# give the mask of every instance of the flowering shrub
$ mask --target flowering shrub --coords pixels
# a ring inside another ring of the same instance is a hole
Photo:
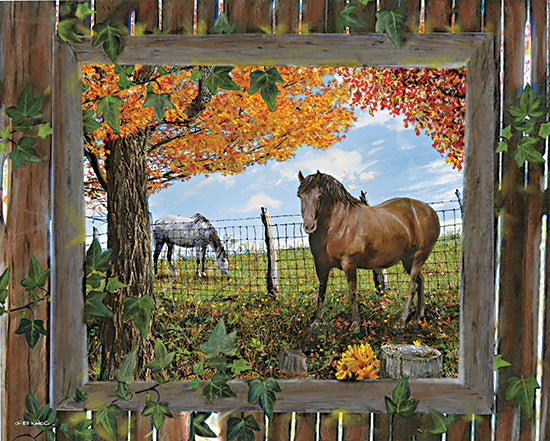
[[[374,379],[378,378],[380,363],[376,357],[372,348],[367,342],[360,345],[349,345],[347,351],[343,354],[341,360],[337,363],[336,378],[340,380],[346,379],[348,377],[351,379]]]

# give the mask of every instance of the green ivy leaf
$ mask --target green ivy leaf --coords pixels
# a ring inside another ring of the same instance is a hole
[[[41,138],[41,139],[45,139],[47,136],[52,134],[53,132],[49,122],[39,124],[38,129],[37,136]]]
[[[153,424],[158,431],[164,422],[166,416],[172,418],[173,416],[169,410],[168,403],[166,402],[156,402],[150,399],[146,399],[144,408],[141,414],[143,416],[150,416]]]
[[[392,393],[392,398],[386,397],[385,398],[387,413],[391,415],[398,414],[404,418],[411,418],[414,414],[419,402],[419,400],[410,397],[410,390],[407,376],[405,374],[397,384]]]
[[[189,440],[194,440],[196,436],[207,438],[217,438],[217,435],[211,430],[206,421],[210,416],[212,412],[191,412],[191,420],[192,420],[190,433],[189,436]]]
[[[103,317],[113,317],[113,313],[109,310],[103,302],[106,293],[99,291],[92,291],[88,293],[87,292],[85,306],[87,320],[90,316]]]
[[[519,168],[527,161],[534,163],[541,163],[545,162],[545,160],[541,153],[536,149],[537,143],[538,145],[539,138],[530,136],[523,136],[520,140],[516,149],[511,152],[511,156],[515,161]]]
[[[113,276],[108,279],[105,288],[106,292],[113,293],[119,289],[126,287],[127,285],[123,283],[118,280],[118,276]]]
[[[532,134],[535,128],[535,121],[531,119],[526,118],[522,120],[513,124],[514,128],[519,131],[521,131],[528,134]]]
[[[32,121],[26,118],[20,121],[20,122],[13,125],[14,130],[15,130],[28,135],[32,133],[33,127]]]
[[[204,373],[204,364],[203,362],[199,362],[193,366],[193,372],[198,375],[203,375]]]
[[[10,137],[10,130],[9,126],[3,129],[0,129],[0,138],[2,138],[8,140]]]
[[[400,7],[396,8],[391,10],[387,9],[380,9],[376,14],[376,32],[385,32],[393,44],[396,49],[400,49],[402,37],[404,32],[404,24],[407,19],[406,11]]]
[[[192,72],[191,76],[190,81],[194,81],[202,78],[202,73],[200,69],[194,69]]]
[[[238,25],[236,24],[231,25],[228,20],[226,15],[222,10],[218,16],[213,26],[213,34],[230,34],[234,33]]]
[[[501,135],[504,139],[509,140],[511,140],[510,139],[512,135],[512,125],[510,124],[503,129]]]
[[[507,361],[502,358],[502,354],[498,354],[494,356],[494,371],[497,371],[498,369],[510,366],[512,365]]]
[[[119,73],[119,80],[116,84],[118,85],[120,90],[123,90],[131,87],[132,83],[128,77],[133,74],[134,66],[132,65],[115,65],[115,73]]]
[[[114,441],[117,441],[118,438],[117,433],[117,417],[123,413],[122,409],[117,405],[113,403],[108,403],[98,409],[95,415],[94,421],[96,425],[100,424],[109,438]]]
[[[85,109],[87,110],[83,110],[83,128],[86,133],[90,133],[100,128],[101,124],[94,119],[94,111],[90,109]]]
[[[82,40],[78,36],[74,30],[73,27],[77,20],[76,18],[65,18],[60,20],[56,27],[57,35],[64,41],[68,43],[82,43]]]
[[[234,376],[238,376],[242,372],[250,369],[250,367],[244,359],[238,358],[240,359],[235,360],[230,366],[232,372]]]
[[[25,418],[32,417],[36,418],[40,409],[37,401],[34,397],[30,391],[25,398],[25,405],[26,409]]]
[[[9,283],[10,267],[7,267],[4,271],[0,277],[0,304],[4,304],[6,300],[8,295],[8,291],[7,288]]]
[[[507,379],[507,387],[505,393],[505,399],[508,400],[514,399],[525,413],[528,418],[532,418],[532,411],[534,403],[535,391],[540,387],[536,379],[531,375],[525,377],[512,376]]]
[[[275,67],[273,67],[268,70],[256,70],[250,74],[251,79],[249,92],[252,96],[254,94],[259,90],[261,90],[261,95],[267,105],[272,112],[275,110],[276,100],[278,93],[277,83],[285,83]]]
[[[346,28],[355,29],[362,29],[366,26],[358,19],[356,12],[359,7],[359,5],[351,3],[345,6],[341,11],[337,20],[337,32],[342,33]]]
[[[8,149],[6,144],[2,142],[0,142],[0,153],[3,153],[7,151]]]
[[[502,140],[498,142],[497,146],[496,153],[507,152],[508,150],[508,143],[506,140]]]
[[[255,419],[253,415],[249,415],[243,418],[234,417],[230,418],[227,422],[227,440],[230,441],[236,439],[239,441],[255,441],[255,436],[254,431],[259,431],[261,430]]]
[[[193,377],[190,381],[189,386],[188,385],[189,390],[194,390],[200,388],[201,384],[199,380],[200,379],[194,378]]]
[[[109,265],[111,250],[107,250],[103,251],[97,239],[93,239],[91,244],[87,251],[86,256],[86,274],[88,275],[95,271],[104,273],[109,270]]]
[[[527,115],[526,111],[523,111],[520,107],[516,106],[509,106],[506,110],[507,113],[513,118],[514,122],[517,122],[523,120]]]
[[[145,295],[139,298],[133,297],[128,297],[123,300],[124,307],[123,320],[133,319],[135,325],[145,339],[148,333],[151,316],[150,311],[156,309],[154,304],[149,295]]]
[[[544,139],[550,136],[550,122],[545,122],[540,125],[540,127],[538,135],[542,138]]]
[[[265,380],[261,379],[253,379],[248,384],[249,388],[248,395],[248,402],[252,403],[258,400],[260,406],[269,419],[271,420],[273,415],[274,407],[276,400],[275,392],[280,392],[281,390],[276,381],[272,377]]]
[[[204,83],[209,90],[212,95],[216,94],[218,89],[233,90],[240,90],[239,86],[229,77],[229,73],[233,70],[233,66],[217,66],[209,77],[205,81]]]
[[[212,358],[220,354],[228,356],[234,355],[237,351],[236,340],[236,332],[229,333],[228,335],[223,320],[220,320],[212,331],[207,341],[200,344],[200,350],[205,354],[207,358]]]
[[[155,118],[160,123],[164,118],[165,113],[167,108],[175,108],[170,98],[170,94],[167,93],[158,94],[148,89],[146,98],[143,104],[143,107],[152,107]]]
[[[117,96],[112,94],[109,94],[100,99],[97,106],[97,114],[103,117],[108,126],[116,133],[119,134],[120,132],[120,127],[119,122],[120,116],[120,112],[119,108],[124,105],[124,100]]]
[[[429,408],[428,410],[430,414],[432,422],[432,426],[425,430],[429,433],[434,434],[442,434],[447,432],[449,425],[453,422],[455,417],[453,414],[446,416],[439,411],[435,409]]]
[[[47,282],[50,271],[49,269],[42,270],[41,266],[37,259],[32,255],[31,258],[28,274],[28,278],[25,278],[21,283],[26,289],[27,292],[37,287],[43,287]]]
[[[79,3],[77,6],[75,14],[77,18],[82,19],[86,19],[89,15],[97,13],[94,10],[90,9],[86,1],[83,3]]]
[[[230,387],[227,383],[231,377],[227,374],[218,372],[213,375],[212,379],[203,389],[202,393],[207,399],[210,404],[212,404],[216,397],[225,398],[236,397],[236,394],[232,391]]]
[[[223,371],[225,372],[227,370],[228,366],[227,358],[223,355],[219,355],[209,359],[207,362],[208,366],[219,371]]]
[[[21,318],[20,321],[19,326],[15,332],[17,334],[24,334],[27,342],[30,348],[34,348],[39,339],[41,334],[47,336],[47,332],[43,325],[43,320],[32,320],[25,318]]]
[[[92,441],[99,434],[93,429],[91,427],[93,423],[93,420],[85,418],[78,422],[75,426],[70,439],[72,441]]]
[[[94,25],[92,37],[92,46],[96,47],[102,44],[105,52],[112,62],[116,65],[120,49],[121,37],[127,34],[128,30],[120,23],[116,22],[110,23],[98,23]]]
[[[77,403],[84,403],[87,399],[87,393],[78,388],[76,388],[75,396],[74,397],[74,401]]]
[[[135,362],[137,348],[135,348],[126,356],[118,369],[114,373],[114,379],[117,383],[121,383],[127,385],[131,384],[133,381],[133,373]]]
[[[43,115],[40,110],[42,103],[42,97],[38,96],[34,97],[31,87],[27,84],[19,96],[17,107],[12,106],[5,110],[12,120],[15,125],[25,118],[36,119],[42,117]]]
[[[43,162],[43,160],[36,151],[33,146],[37,141],[37,139],[32,137],[27,137],[23,136],[19,141],[15,147],[10,153],[9,157],[13,162],[16,167],[20,166],[23,160],[32,163],[39,163]]]
[[[162,370],[168,368],[172,362],[175,354],[175,352],[168,352],[166,347],[161,340],[157,338],[155,342],[154,352],[155,354],[155,359],[149,362],[145,365],[154,372]]]
[[[543,107],[543,103],[541,97],[536,97],[530,85],[531,84],[527,84],[520,95],[519,102],[519,106],[524,113],[529,116],[533,118],[539,117],[544,115],[545,111]]]

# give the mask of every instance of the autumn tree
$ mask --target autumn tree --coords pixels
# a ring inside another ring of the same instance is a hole
[[[466,69],[389,68],[365,68],[345,68],[341,71],[343,79],[350,85],[352,96],[351,105],[356,108],[365,109],[372,114],[378,110],[387,110],[393,115],[403,115],[405,127],[412,125],[418,135],[422,132],[433,138],[433,147],[442,154],[446,155],[446,162],[460,170],[464,159],[465,105]]]
[[[85,136],[85,153],[87,160],[86,193],[88,204],[106,207],[108,224],[108,248],[112,250],[112,273],[128,286],[105,297],[105,303],[114,313],[113,319],[103,319],[101,328],[102,350],[101,378],[110,378],[125,354],[135,347],[140,348],[137,372],[146,372],[145,365],[151,350],[150,342],[138,337],[135,327],[124,318],[123,307],[126,298],[143,304],[141,310],[148,314],[146,299],[152,296],[148,195],[164,188],[176,181],[186,180],[198,174],[234,174],[242,172],[251,165],[264,163],[269,160],[284,161],[293,155],[297,148],[307,145],[323,149],[341,140],[353,122],[353,115],[348,105],[350,98],[348,87],[334,77],[335,70],[330,68],[175,67],[83,65],[83,104]]]

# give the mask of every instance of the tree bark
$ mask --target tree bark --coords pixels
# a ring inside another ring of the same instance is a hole
[[[142,131],[136,134],[117,138],[107,142],[105,148],[110,152],[107,156],[105,167],[107,188],[108,248],[112,251],[110,276],[116,276],[128,286],[105,296],[105,304],[114,312],[114,317],[102,320],[102,355],[100,375],[101,379],[110,379],[122,361],[125,355],[133,349],[138,348],[136,360],[136,379],[148,379],[146,363],[153,358],[152,342],[147,338],[143,338],[131,320],[123,323],[123,299],[130,297],[140,297],[147,294],[153,298],[150,245],[151,241],[151,229],[147,194],[147,160],[145,148],[147,133]]]

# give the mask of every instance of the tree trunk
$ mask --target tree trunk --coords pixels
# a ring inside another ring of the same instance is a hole
[[[109,153],[106,159],[107,208],[108,216],[108,248],[112,250],[110,275],[118,276],[119,280],[128,286],[112,294],[106,294],[105,303],[114,312],[114,317],[103,320],[102,333],[102,355],[100,376],[101,380],[112,378],[113,373],[119,366],[125,355],[133,349],[138,348],[136,363],[136,379],[148,379],[145,364],[154,357],[151,341],[142,337],[132,321],[122,322],[123,308],[123,299],[130,297],[152,296],[151,255],[150,251],[151,235],[150,217],[148,207],[147,180],[147,160],[145,146],[147,136],[144,131],[137,134],[120,137],[107,142],[105,148]]]

